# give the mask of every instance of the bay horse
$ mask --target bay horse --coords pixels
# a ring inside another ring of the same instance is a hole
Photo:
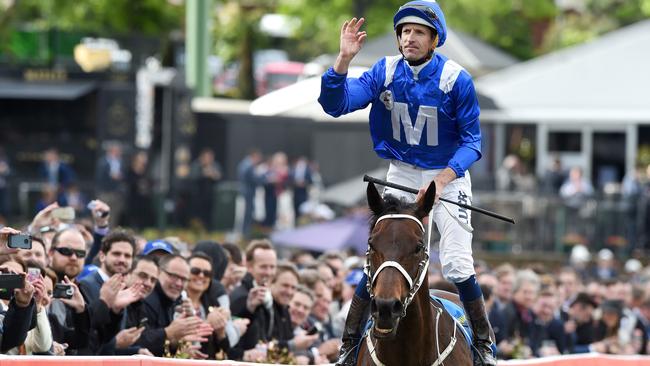
[[[371,298],[370,308],[373,325],[360,345],[357,366],[366,365],[406,366],[438,365],[471,366],[473,362],[469,346],[462,340],[464,336],[453,318],[439,303],[430,301],[428,285],[429,246],[422,219],[429,214],[435,199],[435,184],[431,184],[425,194],[416,203],[407,203],[390,195],[382,198],[373,183],[368,183],[367,198],[371,214],[366,269],[368,277],[367,285]]]

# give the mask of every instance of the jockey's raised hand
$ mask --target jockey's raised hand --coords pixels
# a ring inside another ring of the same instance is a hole
[[[348,21],[344,22],[341,28],[340,43],[340,51],[334,66],[334,71],[340,74],[346,74],[350,63],[354,57],[358,54],[362,47],[367,36],[366,32],[359,30],[365,21],[364,17],[359,19],[355,17]]]

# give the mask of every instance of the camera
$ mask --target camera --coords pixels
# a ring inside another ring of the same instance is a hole
[[[24,275],[20,274],[10,273],[0,273],[0,299],[6,300],[10,300],[12,297],[15,289],[24,287]]]
[[[59,298],[68,299],[72,298],[73,294],[74,294],[74,290],[71,285],[64,284],[60,283],[59,283],[55,285],[53,292],[53,298]]]
[[[8,234],[8,240],[7,245],[9,248],[22,249],[32,249],[32,239],[30,235],[26,234]]]
[[[309,329],[308,329],[306,334],[309,335],[313,335],[318,333],[322,331],[322,325],[318,322],[317,322]]]

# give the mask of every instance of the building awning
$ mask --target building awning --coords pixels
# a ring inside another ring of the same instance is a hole
[[[11,80],[0,80],[0,99],[16,99],[39,100],[65,100],[69,101],[77,99],[89,93],[94,90],[96,86],[95,82],[68,82],[62,83],[26,82]]]

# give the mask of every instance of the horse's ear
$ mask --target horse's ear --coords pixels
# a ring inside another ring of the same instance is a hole
[[[381,215],[384,209],[383,199],[372,182],[369,182],[367,188],[367,198],[369,207],[372,212],[376,215]]]
[[[424,195],[418,200],[416,214],[418,218],[423,218],[427,216],[431,210],[433,206],[435,200],[436,194],[436,185],[434,181],[431,181]]]

